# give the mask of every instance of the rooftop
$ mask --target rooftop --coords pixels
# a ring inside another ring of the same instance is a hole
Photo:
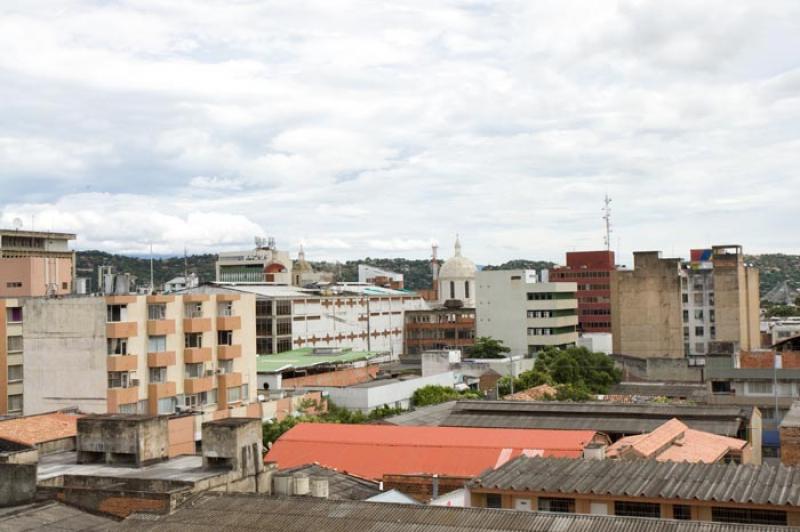
[[[7,531],[24,531],[28,532],[45,531],[101,531],[109,530],[116,522],[111,519],[91,514],[70,506],[53,501],[44,501],[21,506],[16,506],[8,508],[0,508],[0,530]]]
[[[353,351],[342,351],[341,353],[328,355],[314,354],[314,347],[296,349],[275,354],[257,356],[257,373],[273,373],[322,365],[331,365],[364,361],[379,356],[377,352]]]
[[[177,457],[140,468],[120,467],[100,463],[84,464],[77,464],[77,453],[72,451],[40,456],[37,474],[39,481],[64,475],[97,476],[126,479],[150,479],[191,482],[217,476],[220,472],[203,468],[202,455],[186,455]]]
[[[479,508],[470,508],[306,499],[279,499],[253,495],[207,494],[167,516],[155,516],[151,514],[134,514],[118,526],[118,530],[173,532],[214,532],[229,530],[289,532],[311,530],[318,532],[339,532],[366,531],[399,532],[410,530],[417,532],[482,532],[488,530],[496,532],[608,532],[622,530],[626,532],[790,532],[800,529],[788,527],[776,527],[629,517],[527,512]]]
[[[524,453],[548,456],[579,457],[585,445],[591,442],[596,435],[595,431],[569,431],[460,428],[452,427],[427,427],[301,423],[286,432],[275,442],[265,459],[277,463],[281,467],[291,467],[312,462],[371,479],[381,479],[384,474],[438,474],[460,477],[473,477],[488,468],[495,467],[514,457]]]
[[[449,416],[458,403],[455,400],[434,405],[422,407],[399,415],[386,418],[381,422],[384,424],[416,426],[438,426],[443,425],[444,420]]]
[[[31,416],[12,418],[0,421],[0,438],[32,446],[47,442],[77,436],[77,421],[81,416],[74,414],[56,412]]]
[[[545,493],[602,495],[708,501],[728,503],[799,506],[800,502],[800,469],[783,466],[690,463],[686,462],[662,462],[651,460],[570,460],[555,458],[534,458],[521,456],[496,469],[485,473],[470,483],[472,487]]]
[[[78,235],[71,233],[67,233],[43,231],[17,230],[18,229],[4,229],[0,228],[0,237],[5,236],[15,236],[35,238],[41,238],[65,240],[75,240]]]
[[[340,500],[364,500],[381,493],[379,483],[354,475],[341,472],[334,469],[322,466],[318,464],[307,464],[284,469],[277,471],[281,474],[288,474],[301,473],[309,476],[320,477],[324,477],[328,479],[329,490],[328,495],[329,499]]]

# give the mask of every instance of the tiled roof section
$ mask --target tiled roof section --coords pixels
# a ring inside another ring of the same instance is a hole
[[[436,474],[459,477],[472,477],[523,453],[551,456],[580,457],[584,446],[591,442],[596,433],[591,431],[510,430],[434,427],[301,423],[284,433],[274,444],[266,457],[267,461],[275,462],[282,468],[316,462],[324,466],[372,479],[381,479],[384,474]]]
[[[44,502],[6,508],[0,508],[0,531],[24,531],[28,532],[47,531],[103,531],[112,529],[116,523],[114,520],[84,512],[76,508],[52,501]]]
[[[700,406],[611,403],[596,402],[578,403],[550,401],[543,402],[527,401],[480,401],[465,400],[458,401],[451,413],[442,421],[441,426],[468,427],[561,429],[585,429],[608,433],[635,434],[649,432],[675,416],[691,428],[726,436],[736,436],[742,426],[747,424],[753,410],[736,406]]]
[[[614,460],[568,460],[553,458],[531,458],[522,456],[495,470],[487,472],[472,481],[470,486],[494,489],[569,494],[585,494],[726,502],[747,504],[782,505],[800,506],[800,469],[783,466],[759,465],[714,464],[641,460],[624,461]]]
[[[301,473],[309,476],[320,477],[324,477],[328,479],[329,487],[329,498],[337,500],[365,500],[378,494],[381,492],[379,483],[350,474],[343,473],[333,469],[321,466],[317,464],[308,464],[285,469],[279,471],[281,474],[287,474]]]
[[[746,441],[690,429],[683,423],[673,418],[650,433],[622,438],[607,449],[607,457],[624,457],[631,454],[638,458],[653,459],[664,461],[680,461],[714,463],[720,460],[731,450],[742,450],[747,445]]]
[[[539,401],[545,399],[547,395],[555,398],[557,392],[556,388],[546,384],[537,386],[508,395],[503,397],[504,400],[521,401]]]
[[[45,414],[14,418],[0,421],[0,439],[5,439],[29,445],[34,445],[42,443],[77,436],[77,420],[82,416],[65,413],[49,413]]]
[[[277,499],[254,495],[237,495],[207,494],[169,515],[161,516],[134,514],[118,526],[117,530],[172,532],[218,532],[222,530],[277,532],[311,531],[318,532],[352,532],[356,531],[385,532],[481,532],[489,530],[496,532],[630,532],[797,532],[797,528],[639,518],[629,517],[524,512],[478,508],[466,508],[345,501],[298,499]]]

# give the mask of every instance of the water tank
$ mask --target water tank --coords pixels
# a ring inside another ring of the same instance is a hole
[[[293,495],[293,477],[290,475],[280,474],[282,475],[273,475],[273,491],[275,495],[282,496],[289,496]]]
[[[310,480],[310,484],[311,496],[317,498],[322,498],[327,499],[329,494],[329,486],[328,479],[324,477],[312,477]]]
[[[302,496],[308,495],[310,491],[310,486],[309,477],[303,474],[299,474],[294,476],[294,494]]]

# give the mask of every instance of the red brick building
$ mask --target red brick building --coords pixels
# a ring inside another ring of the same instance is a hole
[[[579,321],[579,330],[584,333],[601,332],[611,333],[610,273],[615,267],[615,257],[613,251],[585,251],[583,252],[567,252],[566,257],[566,266],[553,267],[550,271],[549,278],[551,282],[577,282],[577,290]]]

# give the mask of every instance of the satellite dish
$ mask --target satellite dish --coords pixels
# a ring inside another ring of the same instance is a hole
[[[15,229],[18,230],[22,228],[23,226],[23,222],[21,218],[17,217],[15,217],[12,223]]]

